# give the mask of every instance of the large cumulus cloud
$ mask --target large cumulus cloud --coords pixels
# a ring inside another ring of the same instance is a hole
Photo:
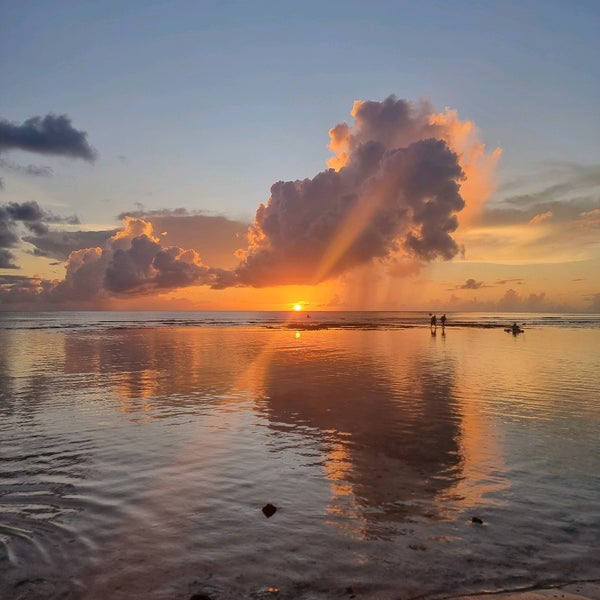
[[[55,287],[52,294],[55,300],[64,300],[75,297],[84,300],[91,300],[95,298],[105,298],[112,295],[127,295],[149,293],[161,290],[185,287],[193,284],[202,285],[209,285],[214,277],[214,270],[204,265],[196,251],[172,246],[163,247],[154,233],[152,226],[149,222],[131,217],[125,217],[123,228],[108,239],[104,247],[88,248],[74,251],[69,255],[65,279]]]
[[[452,236],[458,225],[457,214],[466,206],[459,190],[464,174],[458,155],[447,143],[448,127],[444,122],[434,119],[428,103],[414,104],[391,96],[382,102],[356,102],[353,111],[355,125],[340,124],[331,130],[331,149],[337,154],[329,163],[332,167],[311,179],[273,184],[268,202],[259,206],[249,234],[249,247],[235,273],[234,281],[242,285],[315,284],[374,259],[383,259],[399,253],[427,261],[437,258],[450,259],[461,250]]]

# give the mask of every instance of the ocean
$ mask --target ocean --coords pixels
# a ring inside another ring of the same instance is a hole
[[[386,599],[448,598],[461,595],[524,589],[600,579],[600,315],[448,313],[447,327],[430,330],[428,312],[302,312],[139,312],[0,313],[0,599],[219,599],[272,598],[310,600],[335,598]],[[504,330],[515,321],[524,329],[518,336]]]

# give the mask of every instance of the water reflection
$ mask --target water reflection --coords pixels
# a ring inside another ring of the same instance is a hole
[[[412,359],[392,365],[369,352],[355,353],[333,345],[326,349],[307,345],[301,349],[290,349],[273,353],[265,365],[263,386],[265,397],[262,408],[270,421],[272,430],[284,436],[292,428],[310,438],[321,449],[323,469],[332,486],[331,513],[358,516],[367,523],[382,521],[401,521],[418,515],[435,518],[432,499],[452,486],[460,475],[461,467],[460,445],[461,419],[455,395],[455,377],[450,360],[441,365],[426,354],[412,353]]]
[[[496,578],[498,563],[531,572],[539,565],[538,554],[524,557],[520,549],[554,544],[545,563],[553,568],[564,553],[566,539],[587,558],[597,532],[593,500],[597,497],[597,429],[598,417],[597,332],[567,339],[564,332],[514,340],[501,331],[451,330],[447,338],[431,336],[428,328],[388,331],[217,329],[189,328],[13,333],[0,337],[0,514],[0,573],[0,596],[13,597],[18,582],[20,593],[47,585],[58,591],[80,585],[87,598],[151,596],[149,589],[162,597],[190,597],[186,585],[206,572],[229,591],[234,571],[245,578],[239,589],[260,589],[266,572],[310,586],[321,577],[322,589],[335,589],[331,580],[350,581],[355,574],[379,587],[403,585],[398,576],[391,581],[389,556],[404,566],[412,593],[427,583],[433,567],[449,576],[445,590]],[[486,496],[486,530],[470,527],[463,512]],[[513,485],[506,508],[494,504],[507,473]],[[266,520],[259,509],[268,501],[281,506],[275,518]],[[471,568],[475,556],[487,557],[487,567]],[[573,550],[571,564],[587,564]],[[559,538],[552,523],[558,518],[562,525]],[[174,594],[171,585],[182,585],[184,594]],[[83,597],[77,590],[64,598]]]
[[[7,351],[11,344],[10,343],[11,334],[8,332],[0,332],[0,411],[4,412],[11,410],[11,406],[9,400],[12,394],[13,385],[9,372],[9,363]]]
[[[62,335],[54,336],[39,332],[1,331],[0,339],[0,409],[8,414],[20,413],[21,418],[33,419],[38,411],[52,394],[51,390],[55,377],[62,369]]]
[[[421,353],[410,347],[389,351],[398,339],[398,332],[361,332],[298,332],[153,329],[149,330],[109,331],[102,335],[68,335],[65,340],[65,373],[86,375],[113,390],[122,411],[143,419],[168,418],[187,410],[197,413],[205,407],[235,401],[236,393],[253,394],[259,412],[268,419],[270,432],[284,440],[287,449],[290,433],[300,433],[312,445],[307,464],[319,463],[331,486],[330,513],[344,518],[357,517],[366,522],[402,521],[416,516],[438,518],[445,512],[431,500],[448,491],[458,480],[462,468],[460,447],[461,421],[452,360],[447,356],[442,362],[425,347]],[[374,339],[385,347],[373,347]]]
[[[17,597],[15,590],[18,586],[18,597],[53,597],[57,587],[49,583],[59,573],[71,574],[75,572],[79,556],[85,556],[85,540],[74,536],[66,521],[80,510],[72,498],[89,474],[89,467],[94,447],[93,442],[82,433],[72,431],[74,413],[71,399],[62,390],[62,335],[36,332],[1,332],[0,338],[0,437],[2,450],[0,456],[0,570],[2,574],[0,592],[1,597]],[[5,589],[11,591],[3,595]]]
[[[260,348],[260,339],[251,345],[239,343],[232,330],[155,329],[112,330],[99,334],[75,334],[65,337],[65,374],[87,374],[96,385],[112,390],[123,412],[137,414],[145,412],[148,419],[172,416],[174,409],[198,409],[201,404],[209,405],[213,401],[223,402],[234,387],[241,368],[252,363]]]

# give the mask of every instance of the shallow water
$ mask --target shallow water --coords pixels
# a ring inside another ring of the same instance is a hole
[[[427,327],[305,330],[274,329],[255,326],[5,329],[0,331],[0,598],[7,598],[188,598],[196,592],[215,598],[410,598],[518,588],[522,586],[600,578],[598,495],[600,491],[600,329],[538,327],[515,338],[500,329],[453,327],[432,337]],[[269,501],[279,510],[269,519],[260,510]]]

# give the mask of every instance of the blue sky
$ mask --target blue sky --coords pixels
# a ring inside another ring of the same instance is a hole
[[[537,190],[558,162],[592,166],[600,164],[600,68],[600,5],[593,1],[441,2],[428,0],[416,2],[69,2],[65,1],[4,3],[0,25],[1,118],[18,124],[35,115],[67,114],[99,154],[94,164],[62,157],[34,155],[17,150],[1,155],[12,164],[49,166],[53,176],[32,178],[4,164],[0,202],[37,201],[43,208],[62,215],[77,214],[84,229],[117,226],[119,213],[133,209],[154,210],[179,207],[250,221],[259,203],[267,201],[272,183],[315,176],[330,158],[328,129],[345,120],[350,122],[353,100],[382,100],[391,94],[414,102],[426,97],[437,110],[456,109],[461,119],[474,122],[489,150],[501,146],[503,154],[496,171],[497,189],[489,203],[501,201],[512,189]]]

